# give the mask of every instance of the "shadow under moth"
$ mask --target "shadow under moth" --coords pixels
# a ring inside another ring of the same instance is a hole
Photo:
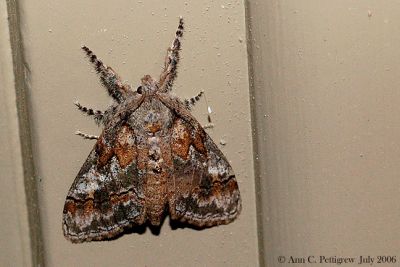
[[[171,219],[201,228],[230,223],[237,217],[241,209],[241,200],[237,182],[233,170],[225,157],[199,123],[189,112],[202,93],[188,100],[182,101],[170,93],[174,81],[177,76],[177,68],[183,32],[183,19],[180,18],[175,38],[167,52],[163,69],[158,82],[148,75],[141,78],[141,84],[135,91],[123,82],[111,67],[107,67],[90,49],[84,46],[82,48],[99,74],[101,82],[115,101],[106,111],[97,111],[83,106],[76,102],[78,109],[94,118],[96,122],[104,127],[100,136],[88,135],[80,132],[76,133],[87,139],[93,139],[97,141],[74,181],[67,195],[63,211],[63,231],[66,238],[75,243],[113,238],[132,226],[148,223],[157,226],[163,221],[165,211],[169,211]]]

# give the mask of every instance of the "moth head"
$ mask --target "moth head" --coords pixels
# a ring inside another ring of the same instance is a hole
[[[145,75],[141,80],[141,86],[138,87],[136,91],[137,93],[142,94],[149,94],[153,93],[158,90],[158,86],[156,81],[149,75]]]

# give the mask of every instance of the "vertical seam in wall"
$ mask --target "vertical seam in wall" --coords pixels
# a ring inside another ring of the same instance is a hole
[[[42,233],[41,229],[38,202],[38,195],[34,163],[33,160],[30,120],[28,94],[29,87],[27,81],[28,69],[25,62],[21,30],[20,27],[20,17],[17,0],[6,0],[8,16],[10,40],[13,64],[13,70],[15,79],[16,103],[18,114],[18,118],[20,138],[24,180],[25,191],[27,204],[32,262],[33,266],[44,266],[44,259]]]
[[[259,150],[258,141],[259,140],[257,135],[258,131],[256,120],[256,112],[255,93],[254,80],[254,70],[253,47],[252,24],[253,23],[250,12],[250,6],[249,0],[244,0],[245,8],[245,17],[246,35],[247,49],[248,63],[249,85],[250,104],[251,114],[251,121],[253,145],[253,156],[255,180],[256,206],[256,212],[257,216],[256,220],[257,224],[257,230],[259,261],[260,266],[265,266],[264,247],[264,238],[262,204],[261,179],[260,167],[258,161]]]

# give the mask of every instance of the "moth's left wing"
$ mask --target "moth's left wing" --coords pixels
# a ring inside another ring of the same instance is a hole
[[[114,138],[106,142],[105,131],[100,137],[74,181],[67,195],[63,213],[63,228],[65,237],[75,243],[88,241],[109,239],[117,235],[132,224],[142,224],[145,219],[145,214],[143,190],[143,176],[137,167],[143,160],[139,157],[134,132],[127,126],[116,128]]]

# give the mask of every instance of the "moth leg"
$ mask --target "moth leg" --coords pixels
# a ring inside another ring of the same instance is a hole
[[[119,103],[125,99],[127,94],[130,89],[129,85],[123,83],[119,76],[115,72],[112,68],[107,66],[86,46],[82,46],[82,48],[95,68],[96,72],[100,75],[100,79],[102,83],[106,88],[110,96],[111,96]]]
[[[102,121],[104,116],[104,112],[103,112],[99,110],[93,110],[92,108],[88,108],[84,106],[83,106],[77,101],[73,103],[78,107],[78,109],[81,111],[86,114],[90,116],[94,116],[94,119],[97,124],[100,124]]]
[[[176,33],[175,37],[170,48],[168,48],[163,70],[160,76],[159,87],[161,92],[165,92],[170,91],[174,81],[177,76],[177,66],[179,62],[180,58],[179,52],[181,48],[181,39],[183,35],[183,29],[184,31],[183,23],[183,19],[181,16],[179,19],[179,24]]]
[[[86,134],[78,130],[78,131],[75,132],[75,134],[84,138],[85,139],[91,140],[96,139],[96,140],[100,137],[98,136]]]
[[[204,94],[204,92],[202,89],[196,96],[192,97],[189,99],[185,99],[184,102],[185,106],[189,111],[197,103]],[[214,128],[214,125],[211,120],[211,109],[208,105],[208,113],[207,117],[208,123],[203,126],[201,126],[205,129],[209,129]]]
[[[196,96],[189,98],[191,99],[186,99],[185,98],[184,103],[186,107],[186,108],[190,110],[196,103],[197,102],[199,101],[201,97],[204,93],[203,89],[202,91],[200,91]]]

